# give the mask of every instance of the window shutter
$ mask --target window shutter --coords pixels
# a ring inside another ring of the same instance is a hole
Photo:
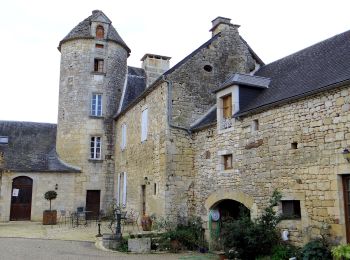
[[[148,125],[148,109],[146,109],[142,111],[141,122],[141,141],[143,141],[147,139]]]
[[[126,172],[124,172],[123,189],[122,204],[122,205],[125,209],[126,206],[127,198],[127,176]]]
[[[116,196],[116,200],[118,207],[120,204],[120,188],[121,184],[120,186],[121,182],[120,184],[121,175],[122,174],[118,173],[117,180],[117,189]]]
[[[223,98],[223,114],[224,118],[231,118],[232,116],[232,95],[228,95]]]

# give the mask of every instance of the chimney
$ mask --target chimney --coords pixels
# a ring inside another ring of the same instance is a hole
[[[169,69],[170,65],[170,61],[171,57],[164,56],[146,53],[141,59],[142,63],[142,68],[145,70],[147,83],[146,87],[150,86],[150,85],[158,79],[163,73]]]
[[[212,22],[212,28],[209,30],[212,32],[212,36],[214,36],[219,33],[223,31],[226,31],[231,29],[232,28],[238,29],[240,26],[241,25],[237,25],[230,23],[231,19],[222,17],[218,16],[220,17],[215,18]]]

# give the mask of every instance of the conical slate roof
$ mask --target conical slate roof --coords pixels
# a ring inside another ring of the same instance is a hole
[[[99,10],[95,10],[91,15],[81,22],[68,33],[60,42],[58,48],[60,50],[62,44],[65,42],[76,39],[91,39],[95,38],[91,35],[91,24],[95,19],[101,15],[103,15],[108,21],[110,25],[106,39],[107,40],[115,42],[119,44],[124,47],[127,51],[129,54],[131,51],[129,48],[112,25],[111,23],[112,23],[108,18],[103,12]]]

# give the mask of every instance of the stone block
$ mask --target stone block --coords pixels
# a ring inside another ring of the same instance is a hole
[[[151,238],[135,238],[131,239],[128,239],[128,251],[129,251],[133,253],[150,253],[151,249]]]

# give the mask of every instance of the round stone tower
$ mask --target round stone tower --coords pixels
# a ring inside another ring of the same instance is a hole
[[[114,163],[113,156],[114,150],[113,146],[114,142],[113,117],[117,111],[126,77],[127,71],[127,60],[130,50],[119,35],[106,15],[101,11],[95,9],[90,16],[78,24],[59,44],[58,49],[61,53],[58,120],[56,148],[61,159],[66,162],[81,169],[81,173],[76,175],[75,182],[75,206],[83,206],[89,204],[92,199],[103,208],[107,206],[108,202],[113,198],[113,185]]]

